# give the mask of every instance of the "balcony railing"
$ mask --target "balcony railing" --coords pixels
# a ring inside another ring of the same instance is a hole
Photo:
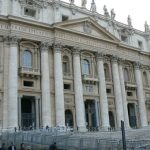
[[[40,70],[38,69],[28,68],[24,67],[20,67],[19,70],[19,74],[23,76],[40,76]]]

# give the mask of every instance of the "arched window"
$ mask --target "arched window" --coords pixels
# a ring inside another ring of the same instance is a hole
[[[86,75],[89,75],[90,73],[90,64],[88,60],[84,59],[82,62],[82,73]]]
[[[30,51],[26,50],[23,52],[23,67],[30,68],[32,68],[32,53]]]
[[[68,126],[73,127],[73,115],[71,111],[72,110],[65,110],[65,125]]]
[[[70,72],[69,65],[69,57],[67,56],[63,56],[63,73],[69,73]]]
[[[143,83],[144,85],[148,85],[148,81],[147,74],[144,70],[143,75]]]
[[[108,64],[106,63],[105,62],[104,67],[105,79],[108,80],[110,79],[109,68]]]
[[[128,69],[126,68],[124,68],[124,81],[127,82],[129,81],[129,76]]]

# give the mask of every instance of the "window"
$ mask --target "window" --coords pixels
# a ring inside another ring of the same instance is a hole
[[[111,94],[111,89],[106,89],[107,94]]]
[[[126,68],[124,68],[124,81],[127,82],[129,81],[129,76],[128,69]]]
[[[128,40],[127,36],[123,36],[122,34],[121,39],[123,42],[128,42]]]
[[[143,83],[144,85],[148,85],[148,81],[147,74],[144,70],[143,75]]]
[[[86,85],[86,92],[91,93],[95,92],[94,91],[94,89],[93,85]]]
[[[33,87],[34,85],[33,81],[24,81],[23,84],[24,86],[29,87]]]
[[[62,21],[66,21],[70,18],[68,16],[62,15]]]
[[[106,81],[110,79],[109,71],[109,67],[108,64],[105,63],[104,65],[104,69],[105,77]]]
[[[69,73],[70,72],[69,65],[69,60],[68,56],[63,56],[63,73],[66,74],[64,73]]]
[[[71,85],[69,84],[64,84],[64,89],[66,90],[70,90],[71,89]]]
[[[143,45],[142,41],[138,41],[138,48],[143,49]]]
[[[82,62],[82,73],[86,75],[89,75],[90,73],[90,64],[88,60],[84,59]]]
[[[23,67],[30,68],[32,68],[32,53],[30,51],[26,50],[23,52]]]
[[[128,91],[127,94],[127,96],[133,96],[133,93]]]
[[[32,17],[35,17],[36,15],[36,10],[28,8],[25,7],[24,10],[24,15]]]

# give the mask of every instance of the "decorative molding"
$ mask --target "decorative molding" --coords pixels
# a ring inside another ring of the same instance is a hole
[[[48,51],[49,49],[50,44],[47,42],[42,42],[40,46],[41,51]]]
[[[111,61],[115,63],[117,63],[119,59],[118,56],[116,56],[112,55],[111,57]]]
[[[54,52],[59,53],[61,53],[62,48],[62,44],[60,43],[54,43],[53,46]]]
[[[98,52],[97,54],[96,52],[96,57],[97,61],[100,60],[104,60],[106,55],[104,53]]]
[[[136,69],[140,69],[142,65],[141,64],[141,63],[137,61],[138,62],[134,62],[134,68]]]
[[[7,44],[12,44],[17,45],[19,41],[19,38],[16,36],[7,36],[5,37],[4,38],[4,42]]]
[[[73,55],[80,55],[81,53],[81,48],[77,47],[73,47],[72,52],[73,50]]]

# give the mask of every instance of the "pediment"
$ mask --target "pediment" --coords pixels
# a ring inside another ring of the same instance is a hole
[[[119,39],[118,39],[113,35],[107,31],[99,24],[94,20],[92,18],[88,17],[85,18],[70,20],[54,24],[55,27],[63,28],[63,29],[71,31],[76,33],[83,34],[94,37],[114,42],[119,42]]]

